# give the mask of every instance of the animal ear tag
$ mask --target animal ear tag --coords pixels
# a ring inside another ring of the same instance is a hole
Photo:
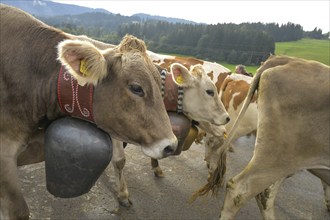
[[[173,73],[175,78],[175,81],[180,85],[182,85],[184,83],[184,79],[179,68],[176,68]]]
[[[224,139],[227,139],[228,135],[225,131],[223,134]]]
[[[90,75],[87,69],[87,67],[86,60],[84,59],[80,61],[80,69],[79,69],[83,76],[85,77]]]
[[[184,80],[182,76],[180,75],[176,77],[176,80],[178,84],[182,85],[184,82]]]

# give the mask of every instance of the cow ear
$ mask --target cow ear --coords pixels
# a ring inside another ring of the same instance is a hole
[[[178,63],[173,63],[170,68],[173,80],[178,86],[184,87],[188,87],[191,83],[191,74],[190,74],[188,69],[184,66]]]
[[[70,73],[78,82],[82,86],[86,84],[92,84],[97,85],[97,83],[105,77],[107,73],[107,66],[105,58],[102,53],[102,51],[98,49],[91,43],[86,41],[76,40],[65,40],[58,44],[58,59],[66,68]]]

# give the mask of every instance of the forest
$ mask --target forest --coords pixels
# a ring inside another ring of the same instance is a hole
[[[329,38],[329,33],[322,35],[322,30],[316,28],[310,32],[305,32],[301,25],[288,22],[285,24],[269,23],[265,24],[260,22],[256,23],[243,23],[239,24],[227,23],[212,25],[198,24],[171,23],[166,21],[142,19],[134,16],[131,17],[112,14],[96,13],[86,13],[81,15],[59,16],[48,18],[39,18],[45,22],[59,28],[67,32],[74,34],[84,34],[90,37],[112,44],[118,44],[125,34],[131,34],[143,39],[146,43],[149,50],[159,53],[187,55],[210,61],[224,61],[228,63],[241,63],[247,65],[258,65],[263,61],[267,59],[270,54],[274,54],[275,48],[275,42],[281,42],[296,41],[304,38],[325,39]]]

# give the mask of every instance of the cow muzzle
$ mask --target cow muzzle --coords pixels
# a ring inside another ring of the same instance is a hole
[[[210,122],[214,125],[219,126],[227,124],[230,120],[230,118],[228,114],[226,114],[228,113],[224,114],[220,117],[218,118],[214,118],[212,122]]]
[[[144,154],[152,158],[156,159],[160,159],[173,155],[176,150],[178,145],[178,141],[176,137],[174,135],[173,138],[169,139],[165,139],[150,146],[146,147],[142,146],[142,150]]]

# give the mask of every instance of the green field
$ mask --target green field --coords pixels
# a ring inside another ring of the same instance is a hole
[[[275,48],[275,54],[278,55],[285,55],[298,57],[306,59],[315,60],[323,63],[327,65],[330,65],[330,59],[329,55],[330,51],[330,40],[326,40],[306,39],[302,39],[302,40],[291,42],[284,42],[276,43]]]
[[[302,40],[290,42],[279,42],[275,44],[275,55],[284,55],[298,57],[306,59],[315,60],[323,63],[330,66],[330,40],[303,39]],[[224,66],[228,68],[233,72],[234,72],[236,64],[229,64],[225,62],[218,62]],[[258,66],[246,66],[247,71],[254,74],[258,68]]]
[[[231,64],[221,61],[217,63],[219,63],[220,64],[231,70],[232,74],[233,73],[235,72],[235,68],[237,64]],[[249,72],[253,74],[255,74],[256,70],[260,67],[258,66],[246,66],[247,73],[248,72]]]

